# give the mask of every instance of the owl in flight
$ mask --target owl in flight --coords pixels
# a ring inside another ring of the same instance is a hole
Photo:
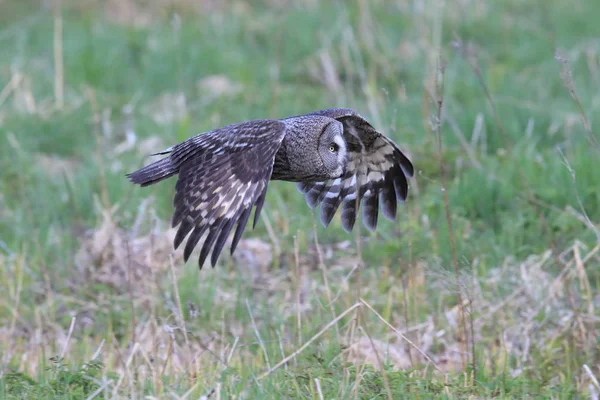
[[[189,233],[184,252],[185,262],[203,235],[207,233],[198,260],[201,269],[212,248],[211,263],[214,267],[232,229],[237,224],[231,246],[231,255],[235,250],[254,207],[253,229],[265,200],[269,179],[295,182],[311,208],[321,205],[320,218],[325,227],[329,224],[337,210],[341,205],[341,224],[347,232],[352,231],[358,210],[361,203],[364,225],[371,231],[375,230],[380,209],[386,218],[394,221],[397,209],[397,200],[404,201],[408,193],[408,178],[413,177],[414,169],[412,163],[390,139],[375,130],[371,124],[351,109],[332,108],[278,120],[253,120],[230,125],[197,135],[154,155],[169,155],[126,176],[135,184],[148,186],[178,174],[174,204],[173,227],[179,225],[173,247],[177,249]]]

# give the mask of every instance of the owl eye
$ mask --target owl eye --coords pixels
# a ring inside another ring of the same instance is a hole
[[[333,153],[337,152],[338,148],[337,144],[333,143],[331,143],[329,147],[329,151]]]

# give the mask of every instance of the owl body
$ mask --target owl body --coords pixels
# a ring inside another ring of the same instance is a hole
[[[187,238],[183,256],[185,261],[203,236],[204,240],[199,258],[200,269],[211,252],[211,263],[214,267],[227,239],[235,227],[231,247],[233,254],[254,207],[253,227],[257,222],[264,203],[269,180],[278,180],[295,182],[311,208],[321,205],[320,218],[325,227],[329,224],[337,210],[341,207],[341,224],[347,232],[352,230],[361,206],[365,226],[372,231],[376,228],[379,211],[391,221],[395,218],[398,200],[405,201],[408,191],[408,177],[412,177],[414,170],[412,163],[391,140],[375,130],[366,120],[351,109],[328,109],[278,120],[255,120],[229,125],[198,135],[156,154],[168,156],[127,175],[132,182],[144,186],[151,185],[178,174],[174,204],[175,209],[171,222],[173,227],[179,226],[174,242],[175,249]]]

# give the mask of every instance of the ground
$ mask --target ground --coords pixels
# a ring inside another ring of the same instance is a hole
[[[315,1],[63,1],[57,4],[10,1],[0,3],[0,356],[0,398],[15,399],[170,398],[174,399],[575,398],[598,398],[600,245],[600,176],[594,168],[599,159],[600,43],[597,33],[600,4],[597,0],[492,0],[319,2]],[[180,251],[172,252],[173,229],[169,226],[174,179],[150,188],[133,187],[124,176],[151,160],[147,156],[200,132],[247,119],[284,117],[329,107],[353,107],[405,150],[417,167],[408,198],[394,223],[380,218],[377,232],[345,233],[337,219],[324,229],[292,183],[272,182],[257,229],[248,229],[234,257],[223,256],[216,268],[198,269],[195,255],[184,265]]]

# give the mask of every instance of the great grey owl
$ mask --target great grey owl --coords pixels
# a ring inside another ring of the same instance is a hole
[[[176,192],[173,203],[175,209],[171,226],[179,226],[173,243],[176,250],[190,232],[184,251],[185,262],[204,233],[208,232],[200,253],[199,264],[201,269],[212,248],[211,263],[214,267],[230,233],[237,222],[230,253],[234,252],[254,206],[254,228],[264,203],[269,180],[295,181],[311,209],[321,204],[320,219],[325,227],[329,224],[341,204],[341,224],[348,233],[353,229],[360,202],[363,207],[363,223],[370,231],[375,230],[380,206],[384,217],[395,220],[398,200],[405,201],[408,193],[407,177],[412,177],[414,172],[412,163],[390,139],[375,130],[371,124],[351,109],[332,108],[278,120],[254,120],[230,125],[197,135],[154,155],[169,155],[126,176],[134,183],[149,186],[177,174]]]

